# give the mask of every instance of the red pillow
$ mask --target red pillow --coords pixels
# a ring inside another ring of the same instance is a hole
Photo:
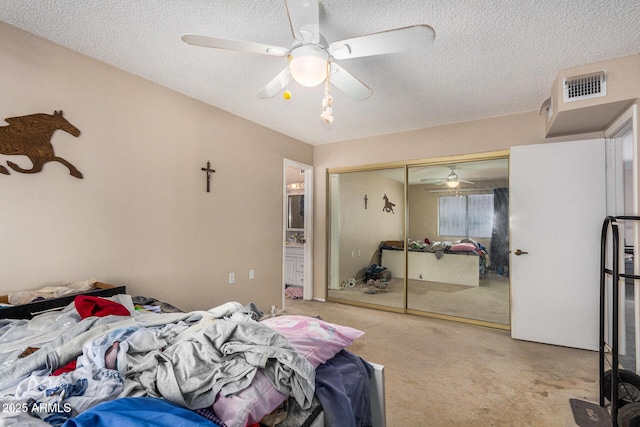
[[[113,301],[98,297],[82,295],[78,295],[74,300],[75,306],[82,319],[93,316],[99,317],[103,317],[110,315],[130,316],[130,312],[122,305]]]

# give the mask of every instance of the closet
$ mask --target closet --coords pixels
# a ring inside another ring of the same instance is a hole
[[[508,246],[508,152],[502,151],[471,156],[452,157],[328,171],[328,278],[327,300],[393,311],[420,314],[507,329],[510,322]],[[498,243],[495,264],[491,259],[492,240]],[[382,270],[379,275],[372,274],[374,266]]]

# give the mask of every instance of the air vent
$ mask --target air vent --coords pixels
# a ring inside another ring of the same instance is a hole
[[[604,96],[606,95],[605,69],[598,72],[586,75],[577,76],[566,78],[564,80],[564,101],[569,102]]]

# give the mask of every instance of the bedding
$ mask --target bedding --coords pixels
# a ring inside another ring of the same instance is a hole
[[[68,427],[147,427],[151,425],[169,425],[173,427],[191,427],[195,426],[208,427],[215,427],[220,425],[188,409],[159,398],[142,397],[134,398],[129,397],[114,400],[103,403],[82,413],[76,417],[68,420],[63,426]]]
[[[25,304],[37,300],[58,298],[65,295],[89,291],[97,282],[96,278],[72,283],[67,285],[59,286],[52,286],[46,287],[33,291],[29,291],[9,293],[7,296],[7,302],[11,305]]]
[[[363,335],[363,332],[356,329],[326,322],[318,319],[301,316],[288,315],[265,319],[261,321],[284,336],[296,350],[302,356],[315,368],[333,357],[341,350],[349,346],[356,339]],[[244,425],[259,422],[263,416],[270,413],[286,400],[287,395],[278,391],[275,387],[262,372],[258,372],[251,387],[233,396],[219,396],[213,406],[214,412],[218,414],[224,419],[240,420],[239,425]]]
[[[408,250],[415,252],[426,252],[435,253],[437,258],[440,259],[443,255],[448,253],[452,254],[467,253],[476,255],[488,265],[488,253],[485,247],[480,243],[472,239],[466,238],[452,242],[450,241],[440,241],[432,242],[427,239],[420,241],[408,240]],[[398,249],[402,250],[402,247],[398,248],[391,248],[383,244],[382,249]]]
[[[345,350],[342,350],[324,364],[320,365],[317,370],[316,394],[325,412],[325,422],[330,425],[340,425],[344,427],[352,427],[372,425],[370,403],[369,379],[372,375],[373,367],[363,360]]]
[[[307,417],[305,423],[321,420],[330,403],[316,404],[317,372],[340,354],[355,340],[363,335],[362,331],[304,316],[281,316],[259,320],[263,314],[252,304],[245,306],[233,301],[207,311],[156,313],[136,309],[131,296],[122,294],[106,299],[81,296],[60,311],[40,314],[31,320],[5,319],[0,321],[0,425],[50,425],[59,426],[106,425],[139,425],[145,417],[126,416],[138,404],[152,414],[165,414],[171,425],[211,425],[242,427],[258,423],[285,402]],[[360,382],[368,382],[371,375],[364,360],[352,356],[366,367],[360,371]],[[350,392],[361,403],[366,388],[358,386]],[[357,420],[356,426],[372,425],[366,418]]]
[[[490,263],[489,255],[485,247],[475,240],[466,238],[454,242],[446,241],[440,241],[432,242],[428,239],[417,241],[408,239],[407,245],[409,261],[408,279],[425,280],[437,282],[459,284],[469,286],[479,286],[479,277],[485,275]],[[381,265],[394,272],[393,277],[403,277],[401,273],[404,269],[404,259],[395,252],[404,252],[403,245],[389,245],[387,241],[383,241],[380,247]],[[431,257],[418,255],[423,253],[432,254],[439,261],[446,259],[446,263],[431,262]],[[473,256],[474,260],[457,258],[452,260],[446,255]]]

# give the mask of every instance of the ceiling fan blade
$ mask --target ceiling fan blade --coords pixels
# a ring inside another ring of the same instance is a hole
[[[293,35],[294,38],[304,43],[319,43],[320,39],[319,20],[319,5],[318,0],[286,0],[286,6]]]
[[[416,25],[357,37],[334,42],[329,45],[329,53],[336,59],[344,59],[387,54],[418,49],[426,47],[433,43],[435,36],[433,28],[427,25]]]
[[[459,179],[458,181],[462,183],[472,184],[476,184],[474,183],[476,182],[470,181]]]
[[[421,185],[422,184],[439,187],[439,186],[443,186],[447,183],[438,181],[437,182],[429,181],[426,182],[420,181]]]
[[[331,74],[330,78],[331,84],[339,89],[354,100],[363,100],[369,98],[373,93],[371,89],[339,65],[334,62],[330,62],[331,70]]]
[[[289,70],[289,67],[287,66],[256,95],[261,98],[268,98],[276,95],[292,81],[292,76]]]
[[[284,56],[288,53],[289,49],[279,46],[275,46],[252,42],[240,41],[217,38],[192,34],[184,34],[181,39],[187,43],[192,45],[204,47],[239,51],[252,53],[265,54],[276,56]]]
[[[451,189],[439,190],[428,190],[429,192],[434,193],[446,193],[450,192],[451,193],[456,192],[460,193],[461,192],[475,192],[482,191],[493,190],[493,188],[459,188],[453,189],[449,188]]]

